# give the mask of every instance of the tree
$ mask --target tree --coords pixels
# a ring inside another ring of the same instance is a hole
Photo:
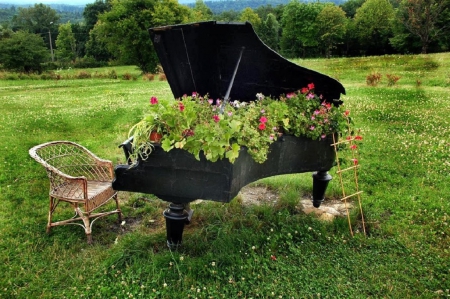
[[[346,14],[347,17],[350,18],[354,18],[357,9],[363,5],[363,3],[367,0],[349,0],[344,3],[340,5],[340,6]]]
[[[245,22],[247,21],[251,23],[257,33],[261,24],[261,20],[257,13],[254,12],[251,8],[247,7],[241,13],[238,21]]]
[[[316,19],[319,32],[319,37],[322,42],[322,46],[325,50],[326,57],[330,58],[332,49],[336,48],[337,44],[342,42],[345,35],[346,25],[347,20],[344,11],[339,7],[331,4],[326,6],[318,15]]]
[[[106,44],[109,51],[123,62],[137,65],[144,72],[153,72],[156,70],[158,59],[149,36],[148,29],[156,26],[176,24],[189,20],[190,14],[190,8],[181,5],[175,0],[135,0],[133,1],[115,1],[111,2],[111,10],[103,13],[99,17],[101,24],[98,29],[100,34],[97,36],[102,36],[103,40]]]
[[[269,13],[263,23],[261,24],[259,32],[259,36],[264,43],[272,49],[276,51],[279,49],[279,36],[280,26],[274,14]]]
[[[76,55],[76,40],[73,34],[70,22],[60,25],[58,30],[59,32],[58,38],[56,39],[57,53],[58,57],[62,62],[71,61],[75,61]]]
[[[19,7],[17,15],[15,15],[12,21],[14,31],[20,30],[27,31],[31,33],[40,34],[44,39],[46,45],[49,45],[49,39],[48,32],[52,31],[53,27],[59,23],[60,17],[56,11],[48,6],[42,4],[36,4],[32,7],[26,8]],[[53,35],[54,39],[56,36],[56,31]]]
[[[210,20],[213,18],[213,14],[210,8],[204,4],[203,0],[196,0],[195,5],[193,9],[193,20],[196,21],[205,21]]]
[[[319,42],[318,35],[318,28],[315,19],[325,5],[319,2],[315,3],[301,3],[297,0],[293,0],[286,5],[283,14],[281,22],[282,30],[282,35],[280,43],[282,53],[288,57],[305,57],[307,53],[307,50],[316,51]]]
[[[419,38],[422,46],[421,54],[426,54],[430,43],[440,37],[444,32],[450,20],[446,20],[439,26],[440,15],[445,15],[448,9],[444,0],[402,0],[399,2],[398,15],[399,19],[408,31]]]
[[[36,71],[39,72],[42,70],[41,65],[48,57],[48,53],[43,40],[39,35],[22,31],[18,31],[13,33],[10,38],[5,38],[0,40],[0,62],[7,70],[15,70],[28,73]]]
[[[83,16],[85,21],[86,31],[88,32],[94,27],[98,20],[98,17],[100,14],[110,10],[111,6],[110,2],[107,0],[105,1],[101,0],[97,0],[93,3],[87,4],[86,5],[83,12]]]
[[[86,45],[86,56],[94,58],[96,61],[100,61],[105,62],[111,59],[112,57],[109,51],[108,51],[106,42],[104,38],[102,38],[102,23],[100,20],[89,33],[89,39]]]
[[[392,37],[392,27],[394,16],[394,10],[392,4],[387,0],[367,0],[361,7],[357,9],[355,17],[355,24],[359,39],[360,44],[367,54],[384,54],[388,52],[389,48],[389,38]]]

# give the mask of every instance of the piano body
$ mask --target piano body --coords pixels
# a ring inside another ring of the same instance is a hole
[[[325,100],[336,105],[342,103],[339,99],[341,94],[345,94],[345,89],[339,82],[325,75],[302,67],[290,62],[266,46],[257,36],[250,23],[225,23],[210,21],[198,23],[151,28],[149,32],[155,48],[175,98],[180,98],[195,91],[199,94],[209,94],[212,99],[221,98],[244,101],[253,101],[258,93],[274,97],[296,91],[314,82],[316,93],[322,95]],[[257,163],[246,153],[246,149],[242,148],[239,156],[233,165],[227,160],[212,162],[201,156],[199,161],[191,154],[178,148],[167,152],[157,145],[149,158],[132,166],[128,164],[115,166],[114,190],[153,194],[162,200],[170,202],[169,208],[165,211],[168,247],[175,248],[181,243],[184,225],[191,220],[192,212],[189,207],[189,202],[199,199],[227,202],[231,201],[245,185],[262,178],[282,174],[313,172],[313,205],[319,208],[331,177],[327,171],[333,166],[335,155],[331,137],[320,141],[299,137],[285,135],[271,145],[268,160],[261,164]],[[121,144],[128,162],[132,148],[130,139]]]

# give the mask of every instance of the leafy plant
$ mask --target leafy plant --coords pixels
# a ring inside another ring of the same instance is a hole
[[[390,86],[392,86],[396,84],[397,82],[401,77],[396,75],[390,74],[386,74],[386,77],[388,81],[387,85]]]
[[[368,75],[367,74],[366,81],[367,85],[372,86],[376,86],[381,81],[382,75],[379,73],[373,73]]]
[[[176,148],[187,150],[199,160],[201,151],[207,159],[213,162],[226,157],[232,164],[238,156],[242,146],[246,147],[248,152],[254,160],[260,163],[265,161],[269,152],[269,147],[282,133],[286,133],[318,140],[323,139],[335,132],[340,132],[343,121],[348,113],[326,102],[319,96],[314,93],[314,84],[310,84],[297,93],[291,93],[278,99],[272,99],[261,94],[256,94],[256,100],[248,102],[235,101],[231,102],[215,101],[207,96],[199,96],[196,92],[177,101],[165,100],[159,100],[155,97],[150,98],[149,113],[129,131],[129,137],[133,137],[133,146],[134,158],[141,157],[139,150],[144,148],[149,149],[151,144],[149,137],[152,131],[162,133],[161,147],[166,151]]]

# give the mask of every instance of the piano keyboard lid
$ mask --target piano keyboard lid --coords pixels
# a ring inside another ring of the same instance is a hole
[[[186,94],[191,95],[193,91],[202,95],[209,94],[211,99],[224,98],[228,95],[230,100],[251,101],[256,99],[256,94],[261,93],[267,96],[277,97],[283,94],[297,91],[313,82],[316,94],[321,94],[329,102],[339,102],[340,94],[345,94],[345,90],[341,83],[326,75],[300,66],[289,61],[265,45],[256,34],[250,23],[234,23],[211,21],[196,23],[158,27],[149,29],[151,39],[175,98],[179,98]]]

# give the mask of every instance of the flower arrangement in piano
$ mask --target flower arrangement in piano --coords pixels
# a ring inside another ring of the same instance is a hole
[[[249,102],[213,100],[207,96],[201,96],[195,92],[190,96],[185,95],[179,101],[151,98],[147,115],[139,122],[133,126],[129,132],[129,137],[133,137],[133,159],[140,157],[144,160],[154,146],[149,138],[151,132],[156,131],[162,134],[160,145],[166,152],[175,148],[187,150],[199,159],[202,151],[207,160],[214,161],[225,158],[233,163],[238,156],[242,146],[246,147],[248,152],[256,162],[263,163],[267,158],[270,144],[276,141],[283,134],[290,134],[320,140],[334,133],[341,132],[347,122],[348,113],[344,112],[341,107],[337,107],[324,101],[314,93],[314,86],[312,83],[300,91],[282,96],[278,99],[272,99],[261,94],[257,94],[255,100]]]

